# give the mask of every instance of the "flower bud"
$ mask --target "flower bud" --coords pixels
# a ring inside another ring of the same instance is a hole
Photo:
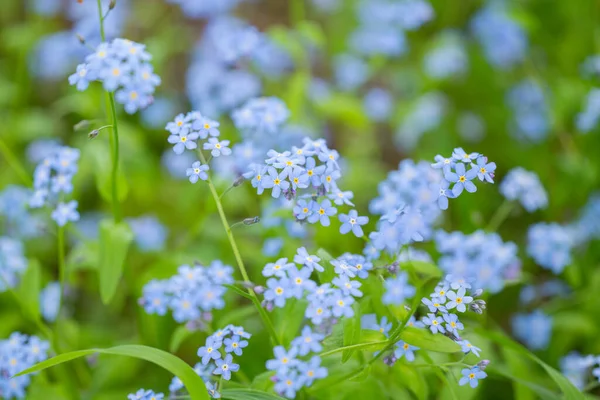
[[[256,217],[247,218],[243,220],[243,224],[246,225],[252,225],[257,223],[260,221],[260,217],[258,216],[254,216]]]
[[[274,303],[271,301],[263,300],[263,302],[261,304],[262,307],[266,310],[270,312],[274,309]]]
[[[253,289],[256,294],[259,295],[263,294],[265,290],[265,287],[260,285],[255,285]]]
[[[483,371],[489,365],[490,361],[490,360],[485,359],[478,363],[477,366],[479,369]]]
[[[483,312],[483,311],[479,306],[477,303],[474,302],[469,305],[469,309],[474,312],[478,314],[482,314]]]
[[[78,34],[76,34],[77,39],[79,40],[80,44],[85,45],[86,41],[84,37],[82,35]]]
[[[475,298],[480,297],[482,295],[483,291],[483,289],[477,289],[473,294],[472,296]]]
[[[233,182],[232,186],[235,187],[236,187],[242,184],[246,179],[243,175],[241,175]]]
[[[387,267],[387,270],[392,274],[396,274],[398,272],[399,266],[398,262],[395,262],[393,263]]]
[[[116,4],[116,0],[111,0],[109,4],[109,5],[108,9],[111,10],[115,8]]]
[[[397,359],[394,354],[392,354],[390,355],[385,357],[383,361],[384,361],[385,364],[391,367],[392,366],[396,363]]]
[[[201,319],[206,322],[212,322],[213,318],[213,314],[210,312],[203,312],[201,315]]]
[[[88,137],[89,139],[93,139],[97,137],[99,135],[100,131],[96,129],[95,129],[88,133]]]
[[[86,129],[88,126],[89,128],[90,122],[87,120],[81,120],[81,121],[74,125],[73,128],[76,131]]]

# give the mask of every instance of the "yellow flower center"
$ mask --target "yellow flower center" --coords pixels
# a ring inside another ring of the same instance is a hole
[[[186,136],[182,136],[184,137],[181,137],[181,142],[186,142],[187,141],[187,137]]]
[[[308,213],[309,209],[305,207],[302,209],[303,213]]]
[[[308,170],[307,172],[308,176],[313,176],[313,170]]]
[[[119,76],[120,74],[120,69],[116,68],[115,67],[112,71],[113,76]]]
[[[325,214],[325,210],[322,208],[319,209],[319,214],[322,215],[324,215]]]
[[[469,375],[469,379],[474,379],[475,375],[476,374],[470,373]]]
[[[409,346],[406,342],[403,346],[404,350],[408,350],[409,348]]]
[[[486,169],[483,167],[481,168],[480,169],[481,174],[482,173],[486,173]]]
[[[464,182],[466,181],[466,177],[463,175],[464,176],[460,176],[459,179],[460,182]]]
[[[277,288],[276,289],[276,293],[279,295],[283,294],[284,291],[283,288],[279,287]]]
[[[281,182],[282,181],[278,178],[277,177],[274,181],[275,186],[276,185],[279,185]]]
[[[463,301],[461,297],[457,297],[456,299],[456,303],[460,304]]]
[[[220,143],[216,143],[215,146],[216,149],[220,149],[221,147]]]
[[[138,97],[138,96],[137,92],[133,91],[130,93],[130,97],[132,100],[136,100]]]

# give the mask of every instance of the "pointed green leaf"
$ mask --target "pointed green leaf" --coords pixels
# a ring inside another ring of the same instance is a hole
[[[21,372],[15,376],[22,376],[31,373],[41,371],[50,367],[57,365],[82,357],[98,353],[103,354],[127,356],[149,361],[167,370],[176,376],[179,377],[188,391],[192,399],[204,400],[209,398],[203,381],[188,364],[174,355],[158,349],[146,346],[138,345],[123,345],[105,349],[92,349],[75,351],[62,354],[37,364],[32,367]]]
[[[252,296],[245,291],[241,289],[234,285],[230,284],[224,284],[221,286],[223,286],[233,291],[241,296],[246,298],[252,300]]]
[[[98,268],[101,298],[104,304],[108,304],[113,297],[116,291],[123,272],[125,259],[131,242],[133,238],[133,234],[128,226],[124,223],[116,223],[111,220],[103,220],[100,224],[100,236],[99,234],[100,246],[99,263]]]
[[[112,202],[112,164],[109,149],[104,145],[97,145],[91,153],[94,159],[95,165],[96,184],[98,191],[104,200],[108,202]],[[119,201],[123,201],[127,197],[128,187],[122,168],[119,167],[117,177],[117,197]]]
[[[457,352],[461,351],[460,346],[447,337],[441,334],[433,334],[427,330],[413,327],[405,327],[400,336],[401,339],[407,343],[418,347],[423,350],[427,350],[436,352],[449,353]]]
[[[400,263],[400,268],[406,270],[411,271],[411,270],[422,276],[426,278],[434,277],[439,279],[442,275],[441,269],[434,264],[422,261],[413,260]]]
[[[482,335],[499,344],[505,346],[514,350],[520,354],[534,361],[540,365],[556,383],[568,400],[582,400],[586,398],[565,376],[544,362],[535,355],[521,345],[510,338],[500,331],[495,331],[497,332],[487,330],[481,332]]]
[[[334,258],[325,250],[321,248],[317,250],[317,256],[322,260],[318,263],[323,266],[324,270],[323,272],[318,272],[319,279],[320,283],[331,282],[335,276],[334,267],[330,263]]]
[[[187,325],[177,326],[171,337],[171,340],[169,346],[169,352],[175,353],[179,348],[184,341],[195,333],[195,331],[191,331],[185,326]]]

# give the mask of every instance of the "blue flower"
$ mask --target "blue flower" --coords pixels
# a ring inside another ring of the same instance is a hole
[[[200,317],[200,311],[198,308],[198,301],[197,297],[191,293],[187,292],[183,292],[176,295],[170,301],[170,307],[173,311],[173,318],[178,322],[190,321],[196,319]]]
[[[212,120],[208,118],[196,119],[192,124],[192,128],[198,131],[199,137],[202,139],[206,139],[209,135],[217,138],[220,134],[218,127],[220,126],[219,122]]]
[[[338,189],[334,189],[332,194],[328,195],[330,199],[334,202],[334,204],[341,206],[345,204],[346,205],[354,206],[354,205],[351,201],[351,200],[354,196],[353,192],[351,191],[342,191]]]
[[[294,207],[293,211],[295,218],[299,220],[303,220],[313,215],[313,211],[317,205],[314,201],[299,200]]]
[[[274,371],[278,374],[286,374],[289,370],[297,365],[298,361],[296,358],[298,351],[296,347],[291,347],[289,351],[286,352],[285,348],[282,346],[277,346],[273,349],[274,353],[275,359],[271,359],[266,362],[266,368],[269,370]]]
[[[368,221],[368,217],[362,216],[358,216],[357,210],[352,209],[354,210],[350,210],[348,214],[340,214],[338,218],[342,224],[340,227],[340,233],[345,234],[351,230],[356,237],[362,237],[364,234],[361,225],[365,225]]]
[[[422,298],[422,303],[426,305],[428,308],[430,312],[434,313],[438,311],[442,313],[446,313],[447,311],[445,307],[439,302],[439,298],[435,297],[431,300],[427,298]]]
[[[45,288],[41,290],[39,298],[40,311],[44,319],[49,322],[54,322],[58,314],[61,297],[61,288],[59,282],[50,282]],[[0,273],[5,274],[5,272],[0,269]]]
[[[203,346],[198,349],[197,354],[201,359],[202,364],[205,365],[212,361],[212,360],[216,360],[221,358],[221,354],[219,350],[221,348],[222,344],[221,340],[217,339],[213,337],[208,337],[205,346]]]
[[[458,331],[458,330],[462,330],[464,329],[464,325],[458,320],[458,316],[456,314],[448,313],[443,315],[443,318],[446,323],[445,327],[446,331],[453,333],[454,335],[458,337],[459,336]]]
[[[292,370],[285,373],[280,373],[276,374],[277,379],[277,383],[275,384],[274,388],[277,393],[281,394],[290,399],[296,398],[296,393],[302,386],[303,382],[303,378],[299,376],[298,372],[296,370]]]
[[[226,156],[231,154],[231,150],[228,146],[230,142],[229,140],[224,140],[220,141],[216,138],[212,137],[203,145],[203,150],[211,150],[212,157],[218,157],[222,155]]]
[[[467,153],[461,148],[455,148],[452,154],[452,158],[455,162],[472,163],[473,160],[475,160],[479,157],[479,153]]]
[[[303,356],[307,355],[311,352],[317,353],[322,350],[322,346],[320,342],[324,339],[324,335],[317,333],[313,333],[310,327],[307,325],[302,328],[301,336],[294,339],[291,344],[294,347],[298,349],[298,355]]]
[[[436,316],[436,315],[432,313],[428,313],[427,316],[422,318],[422,322],[427,326],[428,326],[432,333],[433,333],[435,334],[439,332],[444,334],[445,330],[442,324],[444,322],[441,316]]]
[[[331,205],[331,201],[327,199],[323,199],[320,203],[312,202],[312,214],[308,218],[308,222],[313,223],[320,222],[324,226],[330,226],[330,221],[329,217],[334,215],[337,213],[337,209]]]
[[[327,377],[328,373],[327,369],[321,365],[321,358],[318,356],[313,356],[308,362],[300,363],[298,369],[303,379],[304,386],[311,386],[315,379],[322,379]]]
[[[470,388],[474,388],[478,386],[478,380],[486,378],[487,374],[479,369],[479,367],[475,366],[471,368],[466,368],[461,371],[463,375],[459,381],[459,385],[463,386],[469,382]]]
[[[382,298],[383,304],[390,304],[399,305],[403,304],[406,299],[415,295],[416,289],[408,283],[408,277],[405,272],[401,271],[395,277],[386,279],[384,285],[386,290]]]
[[[241,356],[243,351],[242,349],[248,346],[248,341],[244,340],[240,340],[240,338],[237,334],[231,337],[233,338],[228,338],[224,339],[225,348],[225,352],[229,353],[233,353],[237,355],[237,356]]]
[[[212,398],[217,399],[221,398],[221,394],[217,391],[217,384],[209,381],[205,381],[205,385],[207,390],[209,394]]]
[[[336,292],[331,296],[330,303],[332,307],[332,312],[333,316],[337,317],[341,317],[343,316],[349,318],[354,316],[354,311],[352,305],[355,301],[352,297],[343,295],[343,292],[339,291],[340,292]]]
[[[474,299],[470,296],[465,296],[466,291],[465,288],[459,288],[456,292],[452,291],[448,291],[447,295],[448,301],[445,306],[448,310],[452,309],[456,307],[456,310],[460,312],[466,312],[466,305],[471,303]]]
[[[298,189],[307,188],[309,184],[309,177],[304,169],[294,169],[289,175],[289,179],[291,183],[294,190]]]
[[[90,71],[85,64],[81,64],[76,67],[76,72],[70,76],[69,76],[68,80],[70,85],[76,85],[77,90],[82,91],[86,90],[88,87],[90,82],[97,79],[97,71],[93,70]]]
[[[478,170],[473,168],[466,172],[465,164],[461,163],[455,164],[455,172],[449,172],[445,173],[445,179],[449,181],[455,183],[452,189],[452,192],[455,197],[457,197],[461,194],[464,188],[471,193],[475,192],[477,189],[475,185],[471,181],[477,176]]]
[[[220,359],[216,360],[216,366],[217,366],[213,372],[213,374],[217,375],[221,375],[225,380],[231,380],[231,372],[235,372],[239,370],[239,364],[234,364],[231,354],[227,354],[224,359]]]
[[[302,265],[310,269],[310,271],[316,270],[320,272],[324,272],[324,268],[318,263],[321,259],[314,255],[309,255],[305,247],[301,247],[297,249],[297,253],[294,257],[294,262],[298,264]]]
[[[288,298],[292,297],[293,293],[293,288],[291,283],[288,278],[282,278],[278,280],[273,278],[267,280],[267,285],[268,289],[264,292],[264,298],[269,301],[273,301],[277,307],[284,307],[285,303]]]
[[[480,356],[479,353],[481,349],[473,345],[467,340],[456,341],[461,346],[461,350],[467,355],[470,351],[478,357]]]
[[[290,186],[290,182],[284,179],[288,176],[284,172],[278,173],[276,169],[272,167],[268,167],[268,173],[270,177],[269,181],[264,183],[263,186],[266,188],[272,188],[272,198],[279,198],[282,192],[288,190]]]
[[[178,155],[184,153],[185,149],[192,150],[197,148],[196,140],[198,139],[198,134],[194,132],[189,133],[189,129],[183,129],[177,134],[173,134],[168,137],[168,143],[174,144],[173,151]]]
[[[56,208],[51,215],[52,219],[56,221],[57,225],[61,227],[65,225],[69,222],[79,221],[80,216],[77,210],[78,202],[74,200],[72,200],[67,203],[62,202],[58,203]]]
[[[288,258],[281,258],[273,263],[269,263],[264,267],[262,272],[263,276],[268,277],[274,276],[282,278],[287,276],[287,272],[290,268],[294,267],[294,263],[288,263]]]
[[[573,242],[567,229],[555,223],[540,223],[530,226],[527,236],[527,254],[533,258],[540,266],[551,271],[556,274],[561,273],[567,265],[571,264],[571,250],[573,246]]]
[[[190,168],[186,169],[186,175],[188,176],[191,183],[196,183],[200,179],[206,181],[208,177],[207,171],[210,169],[208,165],[202,165],[200,161],[195,161]]]
[[[357,288],[360,288],[362,284],[357,281],[352,281],[346,276],[342,275],[337,277],[332,280],[332,283],[336,286],[341,289],[344,295],[351,295],[355,297],[360,297],[364,294]]]
[[[343,276],[347,276],[351,278],[355,277],[358,271],[356,267],[348,263],[347,259],[342,258],[340,259],[335,259],[331,261],[331,264],[334,265],[334,270],[338,275]]]
[[[405,341],[399,340],[395,345],[394,355],[398,359],[405,357],[407,361],[412,362],[415,358],[414,351],[419,350],[420,348],[409,344],[404,342]]]
[[[306,172],[309,177],[311,184],[316,187],[321,184],[321,177],[326,170],[326,166],[322,165],[316,166],[316,160],[312,157],[307,157],[305,161],[305,166]]]
[[[446,181],[447,180],[442,180],[440,184],[432,184],[431,189],[437,197],[437,204],[441,210],[446,210],[448,207],[448,199],[455,197],[453,193],[449,188],[450,182]]]
[[[292,296],[301,299],[303,296],[304,290],[311,291],[316,287],[315,282],[310,279],[311,271],[308,267],[304,267],[299,270],[295,268],[291,268],[289,271],[290,286],[292,287]]]

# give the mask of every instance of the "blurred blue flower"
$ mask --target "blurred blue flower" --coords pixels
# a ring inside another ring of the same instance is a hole
[[[528,171],[520,167],[517,167],[510,170],[506,175],[499,188],[500,192],[506,199],[514,201],[519,201],[524,208],[530,213],[540,209],[545,209],[548,205],[548,196],[543,186],[538,177],[534,172]]]
[[[513,113],[513,119],[511,122],[510,130],[517,139],[534,143],[539,143],[545,139],[550,129],[550,115],[543,88],[536,82],[530,79],[527,79],[514,86],[509,92],[507,96],[507,102]]]
[[[536,310],[528,314],[517,314],[513,317],[512,322],[513,331],[516,338],[525,343],[528,348],[535,350],[545,349],[548,345],[551,339],[553,319],[540,310]]]

